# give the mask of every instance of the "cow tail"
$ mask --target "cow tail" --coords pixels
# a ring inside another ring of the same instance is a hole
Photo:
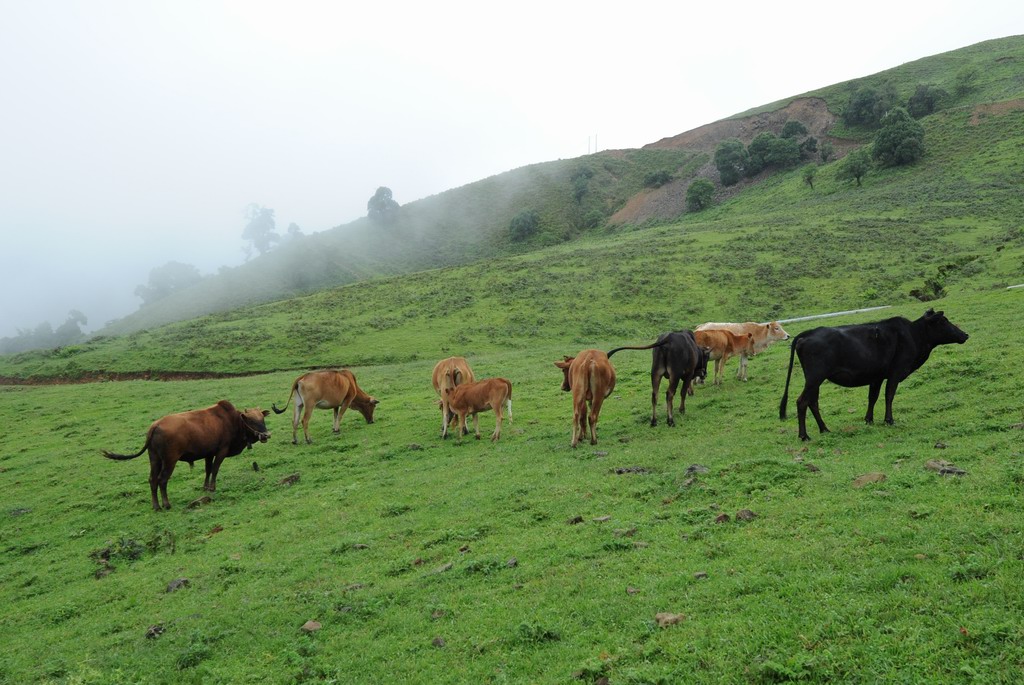
[[[102,449],[102,454],[107,458],[115,460],[128,460],[133,459],[139,456],[150,447],[152,431],[147,433],[146,440],[142,448],[136,454],[126,455],[116,454]]]
[[[293,383],[288,399],[283,407],[279,410],[276,406],[276,403],[272,404],[272,408],[275,413],[278,414],[284,413],[287,409],[288,405],[291,401],[293,396],[297,390],[297,386],[298,380]]]
[[[625,350],[644,350],[651,349],[663,346],[668,343],[669,339],[666,337],[665,339],[647,346],[626,346],[615,348],[606,354],[609,358],[618,351]]]
[[[506,405],[508,418],[510,425],[512,422],[512,387],[511,383],[508,383],[508,391],[506,399]]]
[[[781,400],[779,411],[780,420],[785,420],[788,398],[788,393],[793,366],[796,347],[801,336],[797,336],[793,341],[791,345],[791,352],[784,393]]]

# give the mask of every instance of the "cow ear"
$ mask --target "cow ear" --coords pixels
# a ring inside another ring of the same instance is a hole
[[[268,410],[264,410],[263,409],[262,414],[264,417],[269,416],[270,412]]]
[[[380,400],[376,399],[375,398],[372,402],[373,405],[375,406],[379,404]]]

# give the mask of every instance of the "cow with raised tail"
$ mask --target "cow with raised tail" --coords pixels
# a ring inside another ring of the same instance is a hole
[[[308,429],[310,418],[315,408],[332,409],[334,417],[333,424],[333,433],[340,433],[340,422],[350,405],[361,413],[368,424],[374,423],[374,412],[379,401],[366,393],[359,387],[354,375],[349,369],[331,370],[312,371],[299,377],[293,382],[288,399],[283,407],[279,409],[273,403],[272,408],[276,414],[285,413],[289,402],[295,397],[293,420],[293,444],[297,444],[297,429],[301,419],[306,444],[312,444]]]
[[[810,439],[806,429],[806,413],[809,407],[821,433],[829,432],[821,417],[818,401],[820,385],[827,381],[846,387],[869,386],[868,405],[864,422],[873,424],[873,409],[885,381],[885,423],[893,424],[892,404],[898,385],[926,362],[935,346],[946,344],[964,344],[970,336],[946,319],[943,312],[930,309],[915,322],[899,316],[878,322],[834,327],[819,327],[801,333],[793,340],[785,389],[780,404],[780,420],[785,420],[789,386],[795,356],[799,356],[805,379],[805,387],[797,399],[799,437],[805,441]]]
[[[667,415],[667,424],[674,427],[673,400],[679,383],[683,382],[680,397],[679,413],[685,413],[685,398],[687,394],[693,394],[692,385],[694,380],[706,378],[709,356],[709,350],[697,344],[693,331],[684,330],[661,334],[653,344],[640,347],[619,347],[608,352],[609,357],[621,350],[637,350],[652,349],[651,383],[652,387],[651,401],[652,411],[650,422],[651,427],[657,426],[657,403],[661,378],[667,378],[669,382],[666,393]]]
[[[149,450],[152,504],[154,511],[161,511],[156,492],[159,488],[165,510],[171,508],[167,493],[167,484],[178,461],[185,461],[191,465],[200,458],[205,461],[204,489],[211,492],[216,491],[216,481],[221,463],[227,457],[234,456],[258,442],[265,443],[270,437],[265,424],[265,418],[270,412],[255,408],[239,411],[228,400],[222,400],[210,408],[167,415],[151,424],[143,447],[135,454],[125,455],[102,451],[105,457],[116,460],[134,459]]]

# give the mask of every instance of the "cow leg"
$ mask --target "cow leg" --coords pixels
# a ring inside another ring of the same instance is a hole
[[[885,423],[888,425],[893,425],[894,421],[892,411],[892,405],[899,382],[891,378],[886,381],[885,396],[886,411],[885,412]]]
[[[748,380],[747,375],[747,363],[748,359],[746,353],[741,353],[740,358],[739,364],[739,368],[737,373],[737,377],[739,380],[746,381]]]
[[[501,430],[503,415],[500,402],[494,409],[496,421],[495,430],[491,438],[492,442],[499,440]],[[510,416],[510,423],[511,421],[511,414]]]
[[[880,380],[870,384],[869,387],[868,403],[867,410],[865,417],[865,422],[868,424],[873,424],[873,410],[880,392],[882,381]]]
[[[336,434],[340,433],[340,407],[335,407],[333,410],[333,424],[332,433]]]
[[[158,512],[161,510],[158,500],[157,493],[161,471],[161,460],[150,454],[150,459],[151,471],[149,480],[151,488],[152,508]]]
[[[301,400],[301,396],[297,392],[296,397],[296,401],[294,406],[293,419],[293,435],[292,444],[297,445],[297,431],[301,418],[303,408],[303,404]]]
[[[721,385],[724,380],[724,369],[726,358],[724,355],[715,360],[715,376],[714,385]]]
[[[478,440],[482,437],[479,430],[479,425],[478,412],[473,412],[472,416],[473,418],[475,438]]]
[[[685,414],[685,399],[690,385],[691,379],[685,375],[679,378],[683,387],[680,391],[680,403],[678,410],[681,414]]]
[[[305,440],[307,444],[312,444],[312,441],[309,436],[308,427],[311,416],[316,405],[311,404],[309,405],[305,405],[302,417],[302,426]]]
[[[210,473],[208,486],[204,488],[211,492],[216,492],[216,481],[219,471],[220,466],[227,455],[227,449],[225,448],[218,453],[215,457],[206,459]],[[210,468],[210,463],[212,460],[212,468]]]
[[[170,511],[171,507],[167,492],[167,484],[173,472],[177,459],[167,460],[170,462],[166,467],[162,468],[158,478],[158,482],[161,493],[164,508]]]
[[[596,428],[602,404],[605,398],[599,395],[594,397],[591,403],[589,422],[591,444],[593,445],[597,444],[597,433]]]
[[[666,391],[667,419],[667,423],[670,427],[674,427],[675,425],[673,409],[674,398],[678,384],[678,378],[674,372],[670,371],[668,385]]]
[[[447,401],[442,397],[441,406],[441,416],[442,420],[441,427],[441,437],[446,440],[448,436],[448,427],[453,419],[454,418],[451,414],[448,408]]]
[[[820,384],[816,384],[808,383],[797,400],[798,414],[800,422],[800,437],[804,440],[809,440],[806,429],[806,412],[809,407],[819,428],[819,433],[824,433],[829,432],[821,416],[819,404]]]
[[[212,477],[213,471],[213,457],[206,457],[204,460],[204,469],[205,473],[203,490],[208,491],[212,491],[211,483],[216,479]]]
[[[651,427],[655,427],[657,424],[657,412],[658,394],[662,375],[660,370],[656,371],[652,371],[651,377],[652,389],[651,399],[652,411],[650,423]]]
[[[571,447],[575,448],[583,435],[585,434],[587,421],[586,405],[585,400],[578,403],[574,401],[573,414],[573,422]]]

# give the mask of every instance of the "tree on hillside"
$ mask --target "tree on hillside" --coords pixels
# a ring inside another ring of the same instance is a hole
[[[895,107],[883,117],[880,130],[876,134],[872,150],[872,156],[883,167],[911,164],[921,158],[924,153],[924,128],[920,123],[911,117],[907,110],[901,107]]]
[[[801,152],[799,144],[792,138],[780,138],[769,132],[763,132],[753,139],[747,150],[749,160],[746,174],[751,177],[766,168],[786,168],[794,165],[800,160]]]
[[[66,321],[54,331],[53,347],[60,347],[73,344],[81,341],[85,336],[80,326],[87,324],[87,318],[81,311],[72,309],[68,314]]]
[[[861,186],[861,180],[870,170],[872,166],[871,152],[866,146],[857,149],[846,156],[843,160],[838,171],[837,176],[837,180],[854,180],[858,186]]]
[[[827,163],[834,153],[834,145],[829,141],[824,141],[819,147],[819,157],[822,163]]]
[[[781,134],[781,138],[793,138],[806,135],[808,131],[805,125],[796,120],[788,120],[784,125]]]
[[[276,225],[273,209],[264,207],[254,203],[250,203],[245,210],[245,218],[247,222],[241,238],[251,243],[250,248],[255,248],[260,256],[271,250],[274,244],[280,242],[281,238],[275,229]],[[247,258],[249,253],[247,249]]]
[[[967,65],[960,69],[954,77],[954,92],[958,97],[962,97],[977,89],[977,83],[980,77],[980,71],[976,65]]]
[[[714,162],[720,176],[721,183],[725,186],[735,185],[744,175],[749,162],[747,150],[741,141],[737,139],[728,139],[723,141],[718,145],[714,154]]]
[[[817,165],[812,163],[804,166],[802,170],[802,180],[813,190],[813,185],[817,172]]]
[[[383,223],[388,223],[393,220],[400,207],[399,203],[394,200],[391,189],[386,187],[380,186],[376,191],[374,195],[367,201],[368,218],[373,221]]]
[[[515,242],[521,241],[527,239],[538,230],[540,223],[540,216],[536,210],[531,209],[529,210],[524,210],[515,215],[510,223],[509,230],[511,240]]]
[[[202,277],[199,271],[195,266],[175,261],[171,261],[150,271],[148,283],[135,287],[134,294],[143,300],[144,305],[148,305],[173,293],[191,286],[200,281]]]
[[[938,109],[941,103],[949,95],[945,91],[929,84],[918,84],[914,93],[909,99],[907,105],[907,109],[911,116],[918,119],[933,113]]]
[[[715,189],[713,183],[707,179],[702,178],[698,178],[691,183],[687,190],[686,197],[687,208],[692,212],[700,211],[712,205]]]
[[[874,128],[878,126],[883,115],[890,109],[899,104],[898,94],[893,84],[887,81],[877,88],[865,87],[857,89],[851,93],[850,99],[842,114],[844,122],[850,126],[862,126],[870,128]]]
[[[19,329],[16,336],[0,338],[0,354],[13,354],[36,349],[52,349],[78,343],[85,339],[85,335],[79,326],[86,324],[87,320],[84,314],[78,310],[71,310],[66,321],[55,330],[49,322],[43,322],[33,329],[25,330]]]
[[[304,237],[304,234],[300,226],[297,223],[291,222],[287,228],[286,239],[291,240]]]

